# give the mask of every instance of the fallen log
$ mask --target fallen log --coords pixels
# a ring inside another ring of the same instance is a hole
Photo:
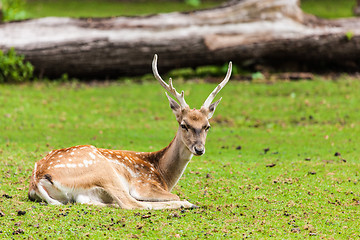
[[[70,77],[87,78],[114,78],[125,75],[139,75],[151,72],[151,61],[155,52],[160,56],[159,68],[161,72],[180,67],[193,67],[212,64],[223,64],[231,60],[237,64],[246,65],[262,64],[276,66],[297,66],[301,72],[315,66],[329,67],[342,67],[355,70],[360,67],[360,18],[325,20],[303,13],[296,0],[242,0],[229,2],[217,8],[185,13],[170,13],[139,17],[93,18],[84,19],[58,18],[52,17],[0,24],[0,49],[5,50],[14,47],[18,53],[25,55],[41,75],[57,78],[66,72]]]

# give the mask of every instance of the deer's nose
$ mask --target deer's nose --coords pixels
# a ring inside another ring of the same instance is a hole
[[[204,146],[195,146],[194,148],[196,155],[201,156],[199,155],[203,155],[205,153],[205,149]]]

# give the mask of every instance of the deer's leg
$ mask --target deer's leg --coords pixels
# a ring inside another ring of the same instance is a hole
[[[41,199],[46,201],[48,204],[57,205],[62,205],[63,203],[51,197],[48,192],[53,187],[44,180],[40,180],[38,184],[37,183],[38,192],[36,193]]]
[[[115,189],[109,189],[109,193],[113,196],[114,200],[118,203],[121,208],[128,209],[152,209],[156,210],[163,209],[168,209],[189,208],[197,208],[197,206],[187,201],[171,200],[162,200],[156,199],[156,201],[149,201],[137,199],[132,196],[129,192],[121,190],[117,188],[113,188]],[[178,200],[178,196],[173,194],[169,193],[170,194],[177,197]]]
[[[135,196],[140,199],[134,197],[126,186],[124,186],[119,184],[108,186],[105,189],[108,194],[112,196],[112,197],[117,203],[121,208],[128,209],[155,209],[153,210],[162,209],[166,209],[189,208],[196,208],[197,206],[187,201],[179,201],[179,197],[164,190],[155,191],[153,194],[157,194],[158,198],[154,201],[145,200],[143,195],[141,200],[140,196]],[[150,198],[149,195],[145,194],[145,197]],[[174,200],[168,200],[170,199],[176,199]],[[161,195],[161,193],[166,195]]]
[[[139,185],[133,186],[130,190],[130,195],[136,199],[140,201],[155,202],[175,201],[179,201],[181,199],[176,195],[171,193],[163,189],[159,186],[154,184],[148,183],[145,188],[145,186],[144,185],[142,189],[141,187],[143,186]]]
[[[103,186],[103,188],[113,199],[119,206],[120,208],[129,209],[151,209],[146,202],[141,202],[137,200],[132,196],[131,196],[129,191],[130,187],[130,185],[128,181],[122,176],[115,173],[115,176],[111,177],[108,185]]]
[[[149,206],[146,202],[142,202],[138,201],[130,195],[128,191],[125,191],[116,187],[110,187],[106,188],[106,190],[108,193],[114,200],[119,206],[120,208],[127,209],[151,209],[150,204]]]
[[[162,209],[171,209],[188,208],[193,209],[199,207],[185,200],[183,201],[175,201],[157,202],[146,202],[148,206],[149,209],[159,210]]]
[[[176,195],[169,192],[154,184],[150,184],[146,188],[140,189],[140,187],[135,187],[130,190],[130,195],[136,199],[136,200],[146,202],[146,203],[150,209],[166,209],[189,208],[197,208],[197,206],[185,200],[180,202],[180,198]]]
[[[147,209],[151,210],[152,209],[156,210],[163,209],[168,209],[189,208],[197,208],[197,206],[187,201],[175,201],[155,202],[143,201],[139,201],[131,196],[128,192],[121,190],[117,188],[113,188],[111,189],[107,189],[108,193],[111,195],[121,208],[128,209]]]

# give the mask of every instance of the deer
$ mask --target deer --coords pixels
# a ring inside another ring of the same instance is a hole
[[[166,91],[165,93],[179,126],[175,136],[168,146],[159,151],[151,152],[142,152],[96,148],[91,145],[81,145],[52,151],[39,161],[35,163],[29,185],[28,198],[33,201],[44,201],[48,204],[59,205],[74,203],[102,206],[112,206],[127,209],[171,209],[186,208],[190,209],[199,207],[186,200],[180,200],[179,196],[171,192],[183,174],[186,167],[193,156],[202,156],[205,152],[205,142],[210,126],[209,121],[222,98],[213,103],[214,99],[219,92],[229,81],[232,70],[232,63],[229,62],[227,73],[223,81],[210,94],[200,109],[191,109],[184,99],[184,90],[180,94],[173,86],[171,77],[168,85],[158,73],[157,64],[158,57],[155,53],[152,64],[152,68],[154,76]],[[177,101],[170,97],[168,91]]]

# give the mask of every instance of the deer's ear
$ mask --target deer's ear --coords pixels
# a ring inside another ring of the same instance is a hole
[[[169,101],[170,107],[171,108],[173,112],[176,117],[176,118],[179,122],[179,118],[181,115],[181,106],[173,99],[166,93],[166,95]]]
[[[222,98],[219,99],[219,100],[211,104],[210,105],[208,108],[204,107],[201,108],[201,111],[206,115],[208,119],[212,118],[213,115],[217,106],[220,102]]]

